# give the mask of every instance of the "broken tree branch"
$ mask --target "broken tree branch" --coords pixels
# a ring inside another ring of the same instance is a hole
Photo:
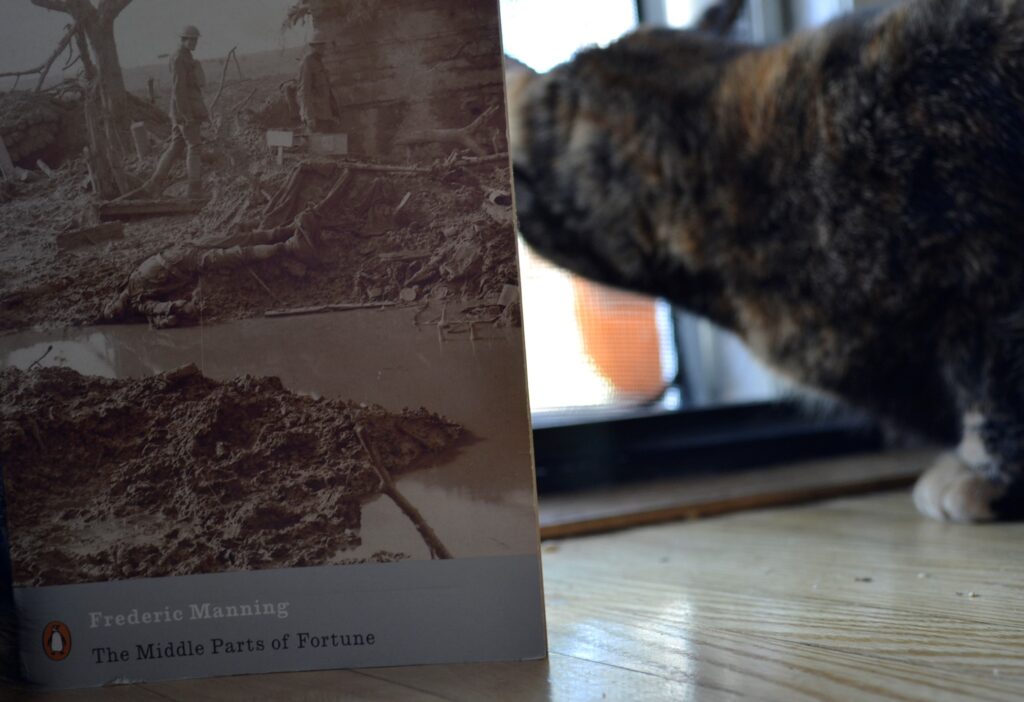
[[[411,166],[371,163],[372,162],[349,161],[338,160],[338,164],[346,168],[371,172],[381,172],[405,174],[432,174],[438,170],[438,165],[426,166]],[[476,157],[461,157],[444,164],[445,167],[454,167],[465,166],[502,161],[507,161],[509,157],[507,152]]]
[[[237,103],[231,110],[231,114],[237,114],[251,99],[255,95],[259,88],[253,88],[253,89],[247,96],[247,97]]]
[[[41,89],[50,69],[58,56],[60,56],[69,45],[77,30],[78,25],[75,23],[70,25],[54,50],[43,63],[35,67],[19,71],[4,72],[0,74],[0,78],[11,77],[16,77],[15,89],[19,78],[28,75],[38,74],[38,77],[35,90],[37,93]]]
[[[394,307],[398,303],[392,302],[378,302],[374,303],[345,303],[283,309],[268,310],[264,314],[265,317],[280,317],[297,316],[329,312],[348,311],[370,309],[382,309],[388,307]]]
[[[223,65],[219,88],[209,108],[210,113],[213,113],[224,89],[226,81],[226,75],[232,58],[235,54],[237,47],[236,45],[228,53]]]
[[[31,3],[41,8],[66,13],[70,13],[70,8],[68,4],[65,0],[30,0]]]
[[[233,58],[236,69],[238,74],[238,78],[240,81],[245,79],[238,57],[233,48],[230,54],[231,58]]]
[[[434,559],[453,559],[452,555],[425,520],[422,515],[398,490],[394,480],[364,436],[362,425],[356,425],[355,433],[364,450],[370,458],[371,465],[381,480],[382,490],[402,511],[413,524],[422,537]]]
[[[28,370],[32,370],[36,366],[40,364],[53,349],[53,344],[47,346],[47,348],[42,355],[28,366]]]
[[[459,128],[417,130],[396,139],[395,143],[399,145],[410,146],[417,144],[426,144],[445,143],[454,144],[468,149],[478,157],[483,157],[487,155],[484,149],[472,134],[483,122],[497,111],[497,106],[491,105],[466,126]]]
[[[273,291],[259,276],[252,268],[247,267],[246,269],[256,281],[275,301],[280,302],[280,299]]]

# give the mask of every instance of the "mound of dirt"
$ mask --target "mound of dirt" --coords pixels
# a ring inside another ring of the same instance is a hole
[[[53,168],[79,156],[87,142],[86,128],[81,100],[83,88],[72,81],[43,92],[15,91],[0,94],[0,135],[14,163],[29,170],[36,170],[36,160],[41,159]],[[143,122],[162,139],[170,128],[168,118],[158,108],[128,94],[129,119],[133,122]]]
[[[56,101],[45,94],[25,92],[4,93],[0,101],[0,136],[3,140],[13,161],[17,163],[29,156],[43,151],[52,145],[56,140],[60,131],[62,112]]]
[[[15,583],[24,587],[226,571],[350,563],[344,552],[360,543],[361,501],[379,493],[382,484],[365,443],[392,476],[442,462],[464,434],[459,426],[423,409],[392,414],[379,407],[301,396],[284,389],[278,379],[245,376],[221,383],[205,377],[193,365],[140,380],[106,380],[60,368],[0,371],[0,460],[3,468]],[[395,560],[403,554],[381,552],[375,560]]]

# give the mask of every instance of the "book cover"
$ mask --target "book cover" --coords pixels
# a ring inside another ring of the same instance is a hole
[[[546,655],[529,419],[505,116],[499,19],[496,0],[98,0],[26,0],[11,5],[0,39],[0,463],[20,670],[29,682],[53,688],[274,671],[536,658]]]

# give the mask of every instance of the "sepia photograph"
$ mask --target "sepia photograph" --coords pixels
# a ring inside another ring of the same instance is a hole
[[[0,42],[0,447],[15,586],[25,587],[269,568],[536,553],[536,518],[497,5],[446,0],[275,0],[269,1],[23,0],[13,5]]]

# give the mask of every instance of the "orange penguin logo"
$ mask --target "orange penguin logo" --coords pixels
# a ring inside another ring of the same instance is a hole
[[[72,641],[70,631],[65,623],[57,621],[53,621],[46,625],[43,634],[43,649],[48,658],[57,662],[62,661],[68,657],[71,651]]]

